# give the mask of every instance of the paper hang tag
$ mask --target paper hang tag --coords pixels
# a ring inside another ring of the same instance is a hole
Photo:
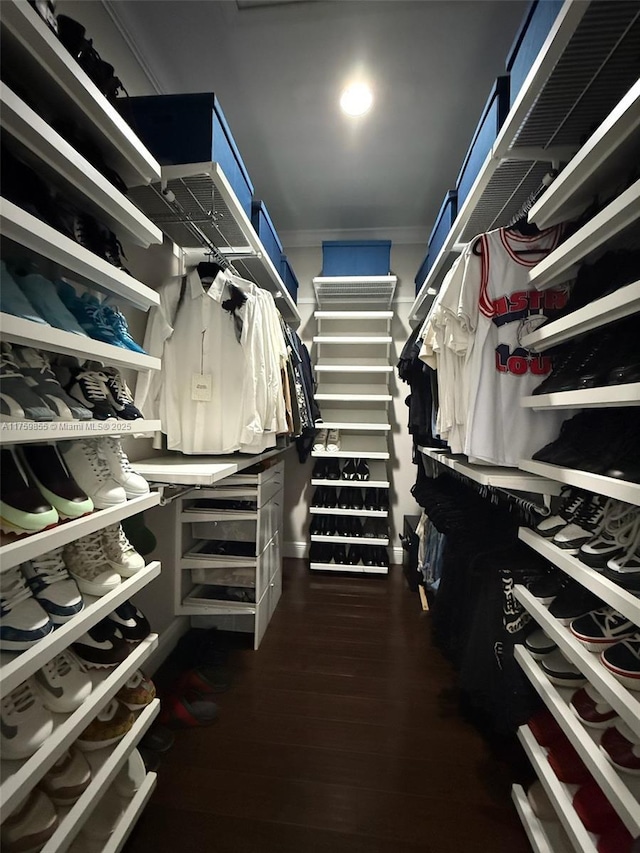
[[[212,399],[212,374],[192,374],[191,385],[191,399],[194,401],[199,401],[210,402]]]

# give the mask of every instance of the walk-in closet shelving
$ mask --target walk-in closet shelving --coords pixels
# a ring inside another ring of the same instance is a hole
[[[411,322],[416,325],[423,320],[438,289],[460,246],[479,234],[508,223],[532,192],[538,189],[552,164],[568,164],[582,146],[582,141],[616,108],[637,80],[633,73],[634,46],[640,24],[633,4],[609,3],[604,0],[577,2],[566,0],[506,119],[425,280],[411,309]],[[592,157],[584,157],[587,172],[592,169]],[[614,132],[604,131],[610,140],[618,135]],[[618,146],[609,142],[612,155]],[[631,114],[636,109],[631,96]],[[595,145],[599,157],[603,149]],[[626,119],[618,126],[626,128]]]
[[[123,238],[144,247],[162,242],[162,232],[46,122],[64,120],[76,126],[97,146],[106,163],[116,170],[128,186],[159,179],[161,167],[27,1],[9,0],[2,4],[0,27],[3,68],[20,81],[21,89],[44,98],[44,108],[37,112],[2,83],[2,138],[25,154],[35,171],[51,181]],[[84,287],[143,311],[159,304],[157,292],[69,238],[15,204],[3,198],[0,220],[3,236],[3,259],[34,257],[42,273],[53,279],[63,276]],[[2,762],[1,794],[4,820],[157,646],[158,636],[150,633],[114,670],[92,674],[94,689],[80,708],[72,714],[54,714],[54,733],[28,760]],[[23,653],[2,653],[0,660],[0,683],[4,697],[98,622],[159,575],[160,562],[152,562],[99,599],[87,595],[82,612]],[[160,369],[160,360],[19,317],[1,314],[3,341],[135,371]],[[160,708],[157,699],[140,713],[132,729],[115,746],[94,752],[89,759],[94,767],[93,781],[73,808],[58,811],[59,827],[42,849],[48,853],[64,852]],[[0,560],[3,572],[159,504],[160,495],[155,492],[1,545]],[[131,421],[52,423],[37,431],[30,422],[5,424],[1,441],[2,445],[113,435],[137,436],[157,430],[158,422],[144,420],[137,425]]]
[[[560,847],[560,839],[559,822],[543,821],[536,816],[521,785],[515,784],[512,787],[512,800],[525,830],[534,853],[555,853]],[[552,802],[556,803],[558,798],[552,798]],[[593,853],[593,850],[588,850],[588,853]]]
[[[312,475],[312,486],[319,492],[324,487],[365,489],[378,488],[388,493],[389,483],[387,463],[390,458],[388,435],[391,429],[389,405],[393,398],[388,384],[394,368],[391,362],[391,324],[394,314],[391,307],[397,279],[391,276],[318,276],[313,281],[317,305],[314,315],[318,332],[313,338],[313,357],[318,386],[315,395],[322,412],[322,423],[315,424],[318,429],[338,429],[340,437],[338,450],[317,448],[311,453],[316,460],[335,459],[342,468],[348,459],[365,459],[369,468],[369,480],[332,480]],[[375,536],[340,535],[329,533],[310,533],[310,543],[329,546],[361,546],[365,555],[367,547],[389,547],[389,534],[383,521]],[[321,516],[388,520],[388,510],[329,508],[311,505],[310,520]],[[316,571],[386,574],[389,567],[317,561],[311,558],[310,569]],[[371,310],[359,310],[363,304],[369,305]]]
[[[519,466],[523,471],[527,471],[549,479],[614,498],[618,500],[640,506],[640,484],[630,482],[602,475],[534,460],[521,460]]]
[[[523,407],[527,407],[535,409],[574,409],[597,408],[619,406],[640,406],[640,382],[621,385],[605,386],[579,390],[558,392],[541,395],[528,396],[521,398],[520,403]]]
[[[157,783],[157,773],[149,772],[138,790],[133,797],[122,815],[116,824],[110,837],[103,848],[102,853],[118,853],[122,849],[136,822],[152,795]]]

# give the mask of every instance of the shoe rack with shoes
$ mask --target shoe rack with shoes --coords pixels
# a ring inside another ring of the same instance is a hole
[[[80,23],[56,15],[54,0],[25,3],[9,0],[2,9],[3,68],[1,85],[3,234],[10,243],[0,262],[0,448],[2,472],[0,503],[0,670],[2,849],[12,851],[67,849],[73,833],[91,816],[84,793],[98,804],[106,774],[113,779],[160,710],[151,682],[138,673],[159,640],[132,597],[160,573],[159,562],[146,563],[121,529],[120,521],[158,504],[159,498],[131,465],[119,436],[151,433],[159,426],[136,409],[128,385],[129,371],[159,370],[159,359],[150,358],[132,336],[125,317],[158,304],[157,293],[129,273],[121,241],[143,247],[162,243],[162,233],[126,196],[128,185],[160,179],[160,166],[111,106],[121,85],[113,68],[99,56]],[[147,787],[155,782],[155,773],[143,777]]]
[[[321,277],[315,279],[317,333],[314,339],[314,366],[318,383],[316,398],[322,409],[322,418],[313,447],[312,498],[310,506],[310,570],[384,574],[388,572],[389,516],[388,433],[390,429],[388,406],[392,399],[388,382],[393,371],[390,359],[392,303],[396,280],[393,276],[384,277],[381,284],[355,276],[336,279]],[[355,304],[372,306],[368,311],[352,310]]]

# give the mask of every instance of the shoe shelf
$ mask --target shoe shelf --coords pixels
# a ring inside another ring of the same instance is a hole
[[[118,853],[123,847],[137,821],[152,795],[157,783],[157,776],[156,772],[150,772],[146,776],[142,784],[131,800],[125,811],[115,827],[113,833],[102,849],[102,853]]]
[[[519,816],[534,853],[555,853],[560,849],[561,842],[558,831],[558,824],[540,820],[533,811],[522,786],[515,783],[512,787],[512,800]],[[592,846],[588,853],[594,853],[596,847]]]
[[[532,207],[528,215],[528,221],[536,224],[538,228],[542,229],[576,218],[603,189],[615,184],[621,170],[621,165],[637,161],[640,148],[640,81],[638,81],[614,108],[544,194]]]
[[[219,164],[214,161],[174,166],[163,166],[161,170],[162,184],[169,192],[164,194],[157,178],[152,185],[133,188],[130,194],[133,200],[176,244],[184,249],[190,260],[205,260],[213,246],[231,261],[239,274],[255,282],[258,286],[271,292],[280,311],[288,322],[297,326],[302,319],[298,309],[258,236]]]
[[[341,437],[341,445],[340,450],[331,452],[329,451],[312,451],[312,456],[316,457],[333,458],[359,458],[387,460],[390,458],[386,438],[382,438],[378,436],[356,435],[346,435]]]
[[[522,344],[525,348],[538,352],[543,351],[583,334],[636,313],[640,312],[640,279],[622,287],[612,293],[598,299],[564,317],[549,323],[522,338]]]
[[[553,409],[596,408],[618,406],[640,406],[640,382],[631,383],[576,390],[571,390],[540,395],[524,396],[520,401],[520,405],[526,408],[541,409]]]
[[[366,537],[331,535],[312,534],[310,538],[312,542],[316,542],[334,544],[350,544],[366,546],[369,545],[380,545],[385,547],[389,545],[389,541],[388,537]]]
[[[146,310],[159,304],[159,296],[155,291],[44,222],[6,199],[0,199],[0,228],[5,239],[10,240],[23,248],[55,263],[62,274],[91,289],[96,288],[125,300],[135,307]]]
[[[54,721],[54,728],[52,734],[32,756],[22,761],[2,760],[0,769],[2,781],[0,787],[0,792],[4,808],[9,812],[40,780],[55,762],[75,741],[82,732],[94,718],[107,704],[157,646],[159,637],[155,634],[151,634],[133,649],[126,660],[113,670],[105,671],[92,670],[90,674],[93,682],[93,689],[83,704],[72,714],[52,714]]]
[[[0,546],[0,563],[3,571],[39,556],[89,534],[158,505],[160,501],[160,495],[157,491],[150,494],[124,502],[108,509],[99,510],[81,518],[61,523],[55,527],[30,535],[25,536]]]
[[[310,514],[346,516],[365,517],[384,518],[388,517],[388,511],[386,510],[347,509],[343,508],[327,508],[314,506],[310,506],[309,509]]]
[[[358,320],[362,319],[367,320],[391,320],[394,315],[394,311],[377,311],[323,310],[315,310],[313,318],[318,319],[332,320],[330,319]],[[325,278],[323,281],[333,281],[334,279]],[[347,281],[347,277],[339,280],[342,281]]]
[[[327,409],[323,408],[323,418],[322,423],[315,425],[319,428],[359,431],[374,431],[387,432],[391,430],[388,414],[386,410],[352,409]]]
[[[558,646],[565,657],[573,663],[633,730],[640,736],[640,698],[621,684],[601,663],[597,652],[590,652],[571,634],[570,630],[551,615],[546,607],[539,601],[522,585],[516,585],[514,592],[517,599]]]
[[[640,803],[637,796],[640,791],[640,779],[621,772],[617,772],[600,751],[598,741],[602,733],[600,729],[588,730],[575,717],[569,707],[569,702],[574,691],[573,688],[559,688],[551,683],[526,649],[520,645],[516,645],[514,652],[516,659],[540,696],[563,730],[629,831],[635,838],[640,832]]]
[[[162,243],[162,232],[136,206],[33,110],[4,84],[0,82],[0,127],[24,147],[47,169],[63,180],[68,187],[86,203],[88,211],[121,236],[145,248],[152,244]]]
[[[619,80],[622,55],[629,46],[627,41],[633,29],[632,10],[597,1],[578,3],[566,1],[555,22],[502,126],[497,138],[463,204],[442,247],[420,289],[411,309],[410,320],[414,327],[424,320],[443,279],[460,247],[479,234],[507,224],[531,194],[538,189],[553,163],[568,163],[581,148],[581,140],[591,132],[595,123],[600,124],[635,81],[631,79],[626,87]],[[571,144],[556,146],[553,142],[558,136]],[[579,115],[569,109],[577,102],[580,106]]]
[[[527,725],[518,728],[518,738],[532,764],[543,787],[556,811],[557,816],[572,842],[577,852],[584,853],[596,853],[597,836],[588,832],[574,808],[572,800],[577,786],[571,786],[558,779],[549,763],[545,749],[538,744]],[[532,817],[538,820],[533,812],[526,796],[523,791],[524,800]],[[539,848],[548,850],[552,853],[559,848],[553,846]],[[550,842],[545,833],[545,841]]]
[[[529,272],[529,281],[540,291],[568,281],[575,276],[578,267],[633,224],[640,218],[640,180],[637,180],[591,219]]]
[[[201,456],[190,458],[181,454],[170,456],[152,457],[135,461],[135,468],[148,482],[175,485],[210,486],[231,475],[235,474],[260,462],[285,452],[289,447],[278,447],[255,456]]]
[[[256,521],[258,517],[257,511],[215,510],[201,510],[199,511],[195,508],[190,508],[181,512],[180,519],[183,522],[214,522],[218,521],[222,522],[237,521]]]
[[[390,319],[390,309],[397,282],[397,277],[392,275],[386,276],[318,276],[313,278],[313,284],[317,303],[324,314],[325,310],[334,316],[323,319]],[[372,311],[365,311],[331,310],[331,304],[339,303],[343,305],[352,303],[361,305],[364,298],[369,305],[379,304],[383,306],[380,310]],[[323,320],[322,316],[318,318],[318,311],[315,317]],[[363,318],[363,314],[369,315]]]
[[[315,396],[316,400],[323,401],[380,402],[388,402],[392,400],[392,396],[386,386],[382,385],[375,385],[357,384],[319,384]]]
[[[152,703],[140,712],[131,730],[113,747],[84,754],[92,769],[92,782],[76,803],[69,810],[59,809],[59,827],[39,853],[61,853],[66,850],[79,832],[125,762],[128,756],[149,728],[160,710],[160,700],[154,699]]]
[[[162,360],[145,354],[140,354],[133,351],[74,333],[61,330],[44,324],[11,315],[6,313],[0,313],[0,324],[4,341],[25,346],[33,346],[36,342],[38,349],[72,356],[82,360],[98,361],[108,365],[136,370],[160,370]]]
[[[109,419],[105,421],[90,420],[86,421],[40,422],[36,423],[32,421],[14,422],[0,421],[0,446],[12,444],[19,444],[48,441],[55,441],[88,437],[97,437],[109,435],[132,436],[139,436],[151,434],[161,430],[161,424],[160,420],[139,419],[135,421]]]
[[[529,459],[522,459],[519,464],[519,469],[565,484],[570,485],[620,500],[640,507],[640,484],[634,483],[584,471]]]
[[[542,494],[560,495],[560,486],[552,480],[537,476],[532,477],[515,468],[470,463],[465,455],[454,455],[442,450],[426,447],[419,447],[420,452],[440,464],[451,469],[475,482],[492,487]]]
[[[367,345],[390,344],[394,341],[390,335],[319,335],[313,337],[313,344],[330,344]]]
[[[521,527],[519,531],[519,538],[550,562],[596,595],[631,621],[640,626],[640,598],[583,563],[576,557],[567,553],[552,542],[529,528]]]
[[[393,373],[393,366],[385,359],[376,359],[356,358],[347,360],[338,358],[327,358],[314,366],[317,373],[328,373],[332,372],[343,373]]]
[[[4,696],[9,693],[110,613],[118,606],[132,597],[160,574],[160,562],[153,561],[133,576],[124,580],[118,587],[101,597],[83,595],[86,607],[72,619],[56,629],[53,633],[25,651],[15,652],[4,651],[0,653],[0,685]]]
[[[355,481],[340,479],[335,480],[329,479],[324,479],[312,477],[311,485],[316,486],[330,486],[340,488],[345,487],[368,488],[377,488],[388,489],[390,485],[386,470],[386,466],[383,461],[375,460],[369,460],[370,479],[367,481]],[[327,456],[331,454],[322,454]]]
[[[369,574],[388,574],[389,570],[388,566],[365,566],[361,564],[354,565],[344,564],[328,563],[310,562],[310,569],[313,571],[318,571],[346,573]]]

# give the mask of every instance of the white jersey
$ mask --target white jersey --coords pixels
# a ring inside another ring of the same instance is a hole
[[[521,458],[528,458],[537,450],[556,437],[567,412],[539,411],[521,407],[520,398],[529,395],[550,371],[552,364],[549,355],[533,353],[522,346],[522,337],[552,318],[567,303],[568,288],[539,291],[530,285],[528,271],[557,246],[562,228],[554,227],[530,238],[505,229],[499,229],[480,236],[481,258],[463,284],[458,314],[475,334],[467,355],[468,387],[468,406],[465,451],[470,460],[515,467]]]

